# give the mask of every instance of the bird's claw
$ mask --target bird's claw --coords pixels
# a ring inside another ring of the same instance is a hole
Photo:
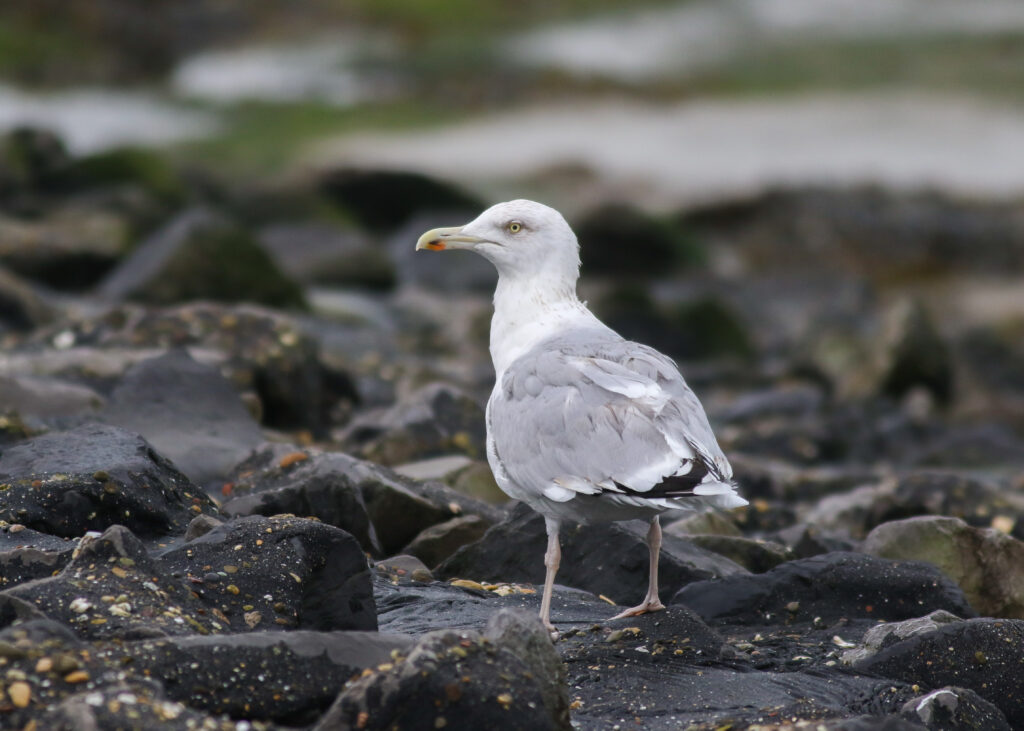
[[[627,609],[620,613],[608,619],[608,621],[637,616],[652,612],[665,610],[665,606],[657,599],[645,601],[645,602],[637,606]]]

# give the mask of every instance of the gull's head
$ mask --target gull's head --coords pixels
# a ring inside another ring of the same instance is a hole
[[[487,209],[474,220],[462,226],[433,229],[423,234],[417,242],[416,249],[440,250],[461,249],[474,251],[493,263],[502,277],[524,277],[551,276],[575,283],[579,270],[579,248],[575,235],[561,214],[553,208],[528,200],[516,200],[497,204]]]

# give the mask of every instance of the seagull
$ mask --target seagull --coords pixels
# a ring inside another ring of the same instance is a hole
[[[489,346],[497,378],[486,408],[487,458],[500,488],[512,498],[524,502],[544,517],[548,541],[544,561],[546,572],[539,617],[553,637],[558,634],[550,620],[551,595],[561,556],[558,532],[563,521],[586,523],[642,519],[650,522],[647,536],[650,558],[648,591],[642,603],[611,618],[617,619],[665,609],[658,596],[658,559],[662,540],[661,513],[733,508],[748,504],[736,491],[729,462],[721,451],[700,403],[671,359],[647,346],[626,340],[599,320],[576,295],[580,263],[578,239],[559,211],[527,199],[495,204],[465,226],[431,229],[419,238],[415,250],[470,250],[490,261],[498,271]]]

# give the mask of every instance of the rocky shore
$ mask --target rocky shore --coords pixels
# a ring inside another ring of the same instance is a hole
[[[666,612],[608,622],[643,593],[647,577],[642,525],[584,526],[566,530],[552,616],[562,635],[553,645],[537,620],[544,521],[523,506],[505,503],[485,464],[482,409],[493,378],[486,347],[493,274],[468,257],[413,258],[415,235],[433,225],[466,221],[484,205],[469,194],[416,174],[339,170],[289,184],[231,184],[135,149],[73,159],[53,135],[26,128],[0,139],[0,725],[12,729],[775,729],[1007,729],[1024,727],[1024,311],[1024,206],[859,188],[782,190],[657,217],[621,204],[575,213],[584,260],[582,294],[609,324],[674,356],[706,406],[750,506],[734,513],[666,520],[660,579]]]

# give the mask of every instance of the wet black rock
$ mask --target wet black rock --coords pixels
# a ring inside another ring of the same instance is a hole
[[[11,524],[0,520],[0,590],[34,579],[48,577],[58,572],[70,561],[76,543],[64,538],[60,538],[35,531],[20,524]]]
[[[1024,723],[1024,677],[1020,672],[1020,649],[1024,640],[1024,620],[973,619],[944,626],[932,632],[914,636],[883,649],[879,653],[855,665],[858,670],[935,689],[951,686],[971,689],[1001,710],[1011,727],[1018,728]]]
[[[125,731],[145,731],[156,728],[166,731],[192,731],[199,728],[211,731],[238,731],[238,725],[234,720],[209,715],[192,709],[180,703],[167,700],[158,683],[146,680],[111,684],[93,691],[85,691],[68,696],[58,704],[48,708],[37,717],[41,722],[40,727],[64,731],[77,731],[87,729],[119,729]],[[272,731],[276,725],[253,720],[248,727],[253,731]],[[32,718],[28,713],[24,718]]]
[[[826,622],[847,618],[898,620],[916,617],[936,609],[944,609],[962,617],[975,615],[959,587],[932,565],[920,562],[887,560],[855,553],[835,552],[788,562],[762,574],[730,576],[725,578],[688,584],[675,594],[671,603],[688,605],[707,621],[740,624],[770,624],[780,621],[809,622],[817,617]]]
[[[458,729],[501,728],[543,729],[570,729],[563,666],[538,619],[501,613],[493,618],[484,633],[468,630],[458,631],[446,630],[430,633],[392,666],[381,669],[347,687],[316,728],[325,730],[342,727],[388,729],[396,726]]]
[[[232,469],[263,441],[261,430],[234,387],[215,366],[196,363],[185,349],[175,349],[162,356],[140,362],[127,371],[111,394],[109,401],[100,418],[104,421],[139,433],[157,450],[169,459],[194,482],[208,488],[226,481]]]
[[[392,662],[396,652],[406,653],[415,640],[409,636],[368,632],[318,632],[298,630],[291,632],[259,632],[243,634],[179,637],[139,641],[106,647],[94,655],[96,662],[137,679],[158,678],[167,697],[194,709],[248,720],[275,721],[293,726],[313,723],[331,705],[346,682],[366,669]]]
[[[585,526],[566,526],[561,535],[562,558],[557,580],[565,585],[608,596],[619,604],[629,606],[639,601],[646,592],[649,557],[645,540],[646,526],[633,522]],[[437,575],[484,581],[519,581],[537,584],[545,581],[543,559],[547,542],[544,519],[524,504],[518,504],[505,521],[493,527],[477,542],[463,547],[437,568]],[[705,550],[674,536],[665,536],[661,552],[659,581],[662,593],[668,596],[686,583],[714,577],[745,574],[746,570],[726,558]]]
[[[221,215],[205,209],[193,209],[181,214],[139,246],[100,285],[98,292],[103,298],[118,301],[128,299],[162,305],[197,299],[231,302],[255,302],[271,306],[300,308],[305,306],[301,288],[279,270],[274,262],[245,229]]]
[[[269,448],[257,453],[239,467],[232,493],[234,497],[223,505],[224,512],[233,515],[290,513],[314,516],[323,521],[345,529],[357,537],[367,551],[383,556],[397,553],[425,529],[464,514],[476,515],[491,523],[499,519],[500,509],[459,493],[439,483],[419,482],[401,477],[387,468],[340,453],[317,453]]]
[[[140,436],[117,427],[89,424],[69,431],[43,435],[4,450],[0,458],[0,519],[21,524],[55,536],[74,537],[92,530],[103,530],[111,525],[122,524],[141,536],[158,536],[183,531],[190,520],[201,513],[216,515],[218,511],[210,499]]]
[[[455,452],[478,458],[484,457],[486,437],[484,413],[479,403],[460,389],[443,383],[434,383],[419,389],[389,408],[370,411],[357,416],[345,429],[342,442],[365,458],[381,464],[394,465]]]
[[[13,587],[0,595],[20,600],[35,607],[47,617],[69,625],[82,638],[137,638],[184,634],[217,632],[227,628],[229,621],[211,613],[198,596],[150,556],[139,539],[122,526],[112,526],[99,536],[89,535],[82,539],[71,561],[58,575]]]
[[[972,690],[958,687],[944,687],[910,700],[904,705],[901,715],[908,720],[924,724],[929,729],[935,731],[1010,731],[1011,727],[1007,721],[1005,715],[994,705]]]
[[[330,172],[322,177],[319,187],[326,197],[367,227],[380,230],[395,229],[417,214],[439,210],[463,210],[480,212],[485,206],[478,199],[448,184],[421,174],[397,171],[344,169]],[[468,222],[469,218],[448,223],[452,225]]]
[[[303,629],[328,630],[376,630],[377,622],[369,564],[357,540],[343,530],[311,520],[291,517],[268,518],[254,516],[233,519],[178,547],[171,548],[160,556],[161,566],[183,577],[219,620],[233,631]]]

